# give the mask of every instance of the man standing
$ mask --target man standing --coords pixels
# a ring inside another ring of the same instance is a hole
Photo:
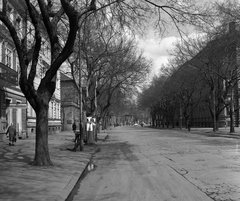
[[[75,134],[76,131],[76,126],[75,121],[72,126],[72,129]]]
[[[16,142],[16,130],[14,126],[13,127],[13,123],[11,123],[7,130],[6,135],[9,134],[9,146],[14,146],[14,142]]]

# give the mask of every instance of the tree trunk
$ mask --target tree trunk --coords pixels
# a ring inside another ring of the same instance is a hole
[[[232,86],[231,94],[230,109],[230,133],[234,133],[235,132],[234,125],[234,89]]]
[[[65,131],[66,127],[65,129],[65,120],[66,122],[65,117],[65,112],[64,108],[61,108],[61,112],[62,122],[62,131]]]
[[[182,105],[180,103],[180,112],[179,110],[180,114],[179,122],[180,130],[182,130],[182,125],[183,127],[182,122]]]
[[[218,118],[216,116],[216,131],[219,131]]]
[[[155,115],[151,113],[151,123],[152,121],[151,126],[154,127],[155,126],[155,122],[153,121],[155,121],[154,116]]]
[[[40,166],[49,166],[53,165],[52,161],[51,161],[49,152],[48,143],[48,104],[47,106],[39,107],[41,108],[37,111],[36,112],[36,134],[35,153],[35,157],[33,163],[33,165]]]
[[[215,93],[215,87],[212,91],[213,105],[213,131],[214,133],[217,129],[215,128],[217,127],[216,124],[216,108]]]
[[[230,133],[234,133],[235,132],[234,125],[234,121],[233,114],[234,113],[230,112]]]

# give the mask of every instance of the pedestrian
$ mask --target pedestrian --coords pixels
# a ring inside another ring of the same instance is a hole
[[[13,127],[13,123],[11,123],[7,130],[6,135],[9,134],[9,146],[14,146],[14,142],[16,142],[16,130],[14,126]]]
[[[77,142],[77,138],[76,125],[75,120],[73,124],[72,123],[72,128],[73,132],[75,135],[74,143],[75,142],[76,143]]]
[[[75,134],[76,131],[76,126],[75,121],[72,126],[72,129]]]

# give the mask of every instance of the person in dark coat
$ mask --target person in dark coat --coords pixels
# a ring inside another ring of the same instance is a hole
[[[75,121],[72,126],[72,129],[75,134],[76,131],[76,126]]]
[[[13,125],[13,123],[11,123],[11,124],[8,128],[6,134],[6,135],[9,134],[9,146],[14,146],[14,142],[16,142],[16,129]]]

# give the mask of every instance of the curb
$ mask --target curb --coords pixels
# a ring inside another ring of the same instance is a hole
[[[83,171],[84,172],[79,173],[81,172],[75,172],[72,177],[68,184],[65,187],[57,197],[55,200],[56,201],[63,201],[67,200],[67,199],[69,196],[72,190],[76,185],[79,180],[82,176],[85,171],[87,170],[87,165],[89,164],[87,164]]]
[[[109,137],[108,133],[103,140],[105,142]]]
[[[167,129],[172,130],[176,130],[180,132],[193,134],[200,135],[208,136],[213,137],[220,137],[229,138],[240,139],[240,136],[239,132],[235,130],[235,133],[231,133],[228,131],[221,131],[221,130],[214,132],[211,130],[211,128],[204,130],[197,130],[198,128],[193,127],[189,132],[187,129],[171,128],[166,128],[150,127],[151,126],[147,127],[153,129],[158,129],[162,130]]]
[[[207,136],[212,137],[218,137],[231,138],[240,139],[240,134],[236,133],[238,132],[234,133],[220,131],[216,131],[216,132],[205,130],[207,131],[196,130],[190,131],[184,130],[186,131],[181,130],[182,132],[186,132],[194,134]]]
[[[92,155],[90,159],[91,160],[89,160],[84,169],[82,172],[78,171],[75,172],[72,177],[70,181],[69,182],[57,197],[55,200],[56,201],[64,201],[68,200],[71,196],[71,194],[73,190],[79,182],[83,180],[83,179],[88,173],[89,172],[88,169],[89,164],[91,164],[92,159]],[[95,152],[92,154],[93,155]]]
[[[81,182],[91,170],[89,170],[90,165],[93,164],[93,157],[99,150],[99,148],[97,146],[95,150],[91,155],[91,156],[84,169],[82,172],[78,171],[77,171],[73,174],[72,178],[69,182],[61,192],[59,196],[54,200],[57,201],[63,201],[72,200],[74,195],[73,192],[76,187],[78,187],[78,183],[79,185]]]
[[[91,156],[84,169],[82,172],[78,171],[76,171],[73,175],[71,179],[61,192],[55,199],[55,201],[63,201],[72,200],[72,196],[73,198],[74,194],[72,194],[74,190],[80,183],[91,170],[92,172],[91,168],[89,169],[93,163],[93,157],[96,153],[100,151],[100,149],[98,146],[94,149],[96,150],[91,154]],[[104,138],[103,141],[105,142],[109,137],[108,133]],[[94,168],[94,165],[93,166]]]

